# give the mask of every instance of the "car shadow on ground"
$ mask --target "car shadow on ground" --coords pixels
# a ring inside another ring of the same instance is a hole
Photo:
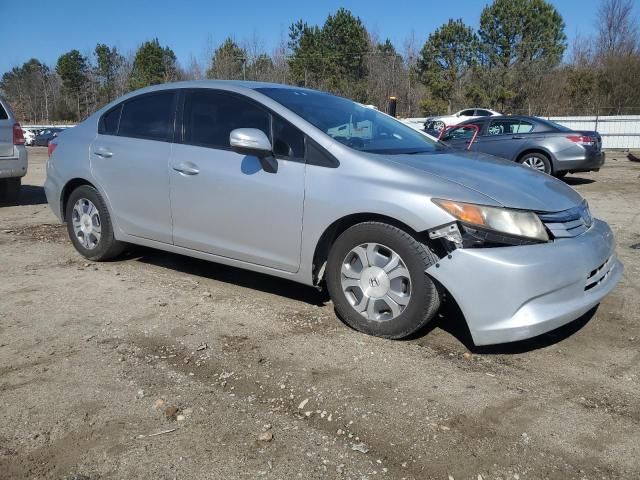
[[[284,297],[318,306],[324,306],[329,300],[329,295],[314,288],[288,280],[272,276],[182,255],[137,246],[131,254],[132,258],[140,262],[174,270],[184,273],[259,291]]]
[[[594,183],[595,181],[594,179],[581,177],[571,176],[567,176],[562,179],[569,185],[582,185]]]
[[[27,185],[22,185],[21,187],[19,200],[17,202],[7,203],[0,203],[0,207],[19,206],[25,206],[46,204],[47,200],[43,186]]]
[[[577,319],[563,326],[538,336],[525,340],[495,345],[481,346],[475,346],[465,319],[457,304],[449,300],[441,308],[437,319],[432,322],[412,337],[413,340],[423,337],[436,328],[442,329],[460,341],[469,351],[476,354],[497,355],[503,355],[520,354],[554,345],[573,335],[586,326],[596,313],[598,305]]]
[[[331,301],[326,290],[321,291],[299,283],[280,278],[177,254],[166,252],[144,247],[135,247],[129,255],[131,259],[143,263],[173,270],[183,273],[263,292],[318,306],[324,306]],[[404,340],[419,341],[437,328],[444,330],[455,338],[471,352],[478,354],[520,354],[554,345],[573,335],[585,326],[595,314],[597,306],[578,319],[564,326],[528,340],[489,346],[475,346],[463,315],[456,303],[448,298],[438,313],[436,318],[425,327]],[[344,328],[350,328],[346,323]]]

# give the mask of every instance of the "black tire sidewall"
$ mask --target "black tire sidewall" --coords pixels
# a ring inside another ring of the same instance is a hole
[[[88,185],[82,185],[74,190],[70,195],[65,206],[65,217],[69,236],[76,250],[83,256],[88,259],[98,261],[108,259],[114,257],[114,251],[119,243],[114,237],[112,224],[108,209],[102,197],[96,189]],[[96,248],[90,250],[83,247],[74,234],[72,222],[72,209],[76,202],[82,198],[89,200],[95,205],[99,212],[101,225],[101,237]]]
[[[327,287],[339,317],[356,330],[369,334],[386,338],[403,338],[420,329],[433,317],[439,304],[438,292],[434,283],[423,271],[434,262],[433,254],[430,261],[425,261],[424,253],[419,250],[425,247],[406,232],[390,225],[374,222],[368,222],[353,226],[340,235],[331,248],[327,266]],[[393,250],[401,257],[409,271],[411,282],[411,299],[403,312],[392,320],[380,322],[370,320],[355,311],[341,289],[341,265],[349,251],[354,247],[365,243],[378,243]]]

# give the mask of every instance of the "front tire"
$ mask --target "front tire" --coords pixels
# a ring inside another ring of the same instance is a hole
[[[552,174],[552,167],[551,162],[548,156],[542,153],[536,152],[524,154],[518,161],[523,165],[538,171],[548,174]]]
[[[428,247],[406,232],[394,226],[378,222],[365,222],[351,227],[339,236],[331,248],[327,265],[327,286],[338,316],[351,327],[364,333],[385,338],[398,339],[408,336],[425,326],[435,315],[440,305],[440,296],[435,284],[424,272],[439,259]]]
[[[13,204],[18,203],[20,195],[21,185],[21,177],[10,178],[0,179],[0,203]]]
[[[75,189],[68,198],[65,209],[65,216],[69,236],[76,250],[87,259],[95,261],[103,261],[113,259],[123,253],[126,244],[115,239],[111,219],[105,202],[97,190],[89,185],[84,185]]]

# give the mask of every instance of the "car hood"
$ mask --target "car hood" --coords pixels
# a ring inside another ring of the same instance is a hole
[[[413,168],[458,184],[478,192],[492,199],[504,207],[542,212],[557,212],[574,207],[583,200],[580,194],[563,182],[551,176],[520,165],[510,161],[483,154],[462,152],[445,152],[436,154],[395,155],[386,157],[390,161]]]

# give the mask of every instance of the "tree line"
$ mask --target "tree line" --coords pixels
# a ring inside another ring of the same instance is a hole
[[[239,79],[278,82],[321,89],[349,97],[384,110],[391,95],[397,98],[399,116],[416,116],[445,113],[471,106],[482,106],[510,113],[545,115],[606,114],[640,113],[640,33],[633,0],[602,0],[594,19],[597,31],[590,37],[580,37],[569,47],[562,17],[552,4],[544,0],[495,0],[482,10],[477,31],[459,19],[451,19],[431,33],[422,44],[411,33],[400,48],[367,29],[360,18],[343,8],[328,16],[322,25],[311,25],[301,19],[290,26],[288,36],[271,52],[265,52],[258,37],[240,43],[231,36],[211,50],[207,64],[203,66],[192,56],[184,67],[178,62],[175,53],[156,38],[145,42],[133,53],[126,55],[113,46],[98,44],[92,52],[83,54],[75,49],[61,55],[53,67],[33,58],[3,74],[0,80],[0,91],[11,103],[22,122],[78,121],[126,92],[149,85],[179,80],[210,79]]]

